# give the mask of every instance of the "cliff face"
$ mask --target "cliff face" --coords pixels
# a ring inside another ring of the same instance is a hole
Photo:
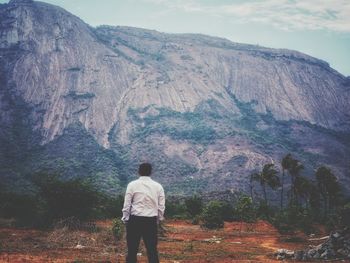
[[[133,161],[150,160],[160,164],[159,179],[170,186],[171,182],[206,185],[213,180],[209,188],[220,188],[223,184],[229,188],[244,184],[249,171],[270,160],[279,161],[281,156],[289,151],[309,162],[313,161],[312,166],[325,162],[332,166],[341,174],[349,168],[342,154],[349,152],[350,104],[350,88],[348,79],[330,68],[327,63],[295,51],[270,49],[261,47],[234,43],[224,39],[191,34],[175,35],[135,28],[106,26],[92,28],[76,17],[58,7],[28,0],[14,0],[0,6],[0,58],[1,62],[0,119],[3,141],[10,134],[15,142],[19,138],[13,135],[20,119],[21,128],[31,126],[30,142],[24,140],[27,149],[32,150],[33,145],[50,145],[64,135],[65,130],[77,123],[100,145],[126,157],[125,167],[130,167]],[[12,159],[2,152],[2,159]]]

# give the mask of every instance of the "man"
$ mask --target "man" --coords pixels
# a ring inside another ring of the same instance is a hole
[[[127,263],[137,263],[137,253],[140,241],[142,236],[147,250],[148,259],[149,263],[159,263],[157,245],[158,240],[157,235],[157,223],[164,219],[165,201],[165,197],[163,188],[161,185],[150,178],[152,171],[152,166],[148,163],[142,163],[139,167],[138,172],[140,176],[139,179],[133,181],[128,184],[125,196],[124,205],[122,210],[123,214],[122,221],[126,224],[127,234],[127,241],[128,253],[126,259]]]

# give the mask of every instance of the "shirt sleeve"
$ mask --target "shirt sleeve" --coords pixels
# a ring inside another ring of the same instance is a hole
[[[127,222],[129,220],[131,207],[133,194],[132,191],[130,184],[129,184],[126,191],[125,195],[123,208],[122,211],[123,215],[121,220],[124,222]]]
[[[158,219],[159,221],[164,220],[165,203],[165,196],[163,187],[161,185],[161,188],[159,192],[158,199]]]

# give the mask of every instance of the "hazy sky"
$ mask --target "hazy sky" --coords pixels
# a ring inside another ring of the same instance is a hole
[[[123,25],[153,29],[164,32],[175,33],[200,33],[227,38],[236,42],[255,44],[269,47],[294,49],[327,61],[334,68],[344,75],[350,76],[350,0],[44,0],[44,2],[51,3],[62,7],[81,18],[89,24],[95,26],[103,24],[114,25]],[[0,3],[7,3],[9,0],[0,0]]]

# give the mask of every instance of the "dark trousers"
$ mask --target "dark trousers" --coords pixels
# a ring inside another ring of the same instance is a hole
[[[139,246],[139,244],[142,237],[147,250],[148,259],[149,263],[159,263],[157,247],[158,238],[157,237],[157,217],[149,217],[133,216],[131,215],[129,220],[127,224],[127,241],[128,253],[126,259],[127,263],[137,263],[137,253]]]

